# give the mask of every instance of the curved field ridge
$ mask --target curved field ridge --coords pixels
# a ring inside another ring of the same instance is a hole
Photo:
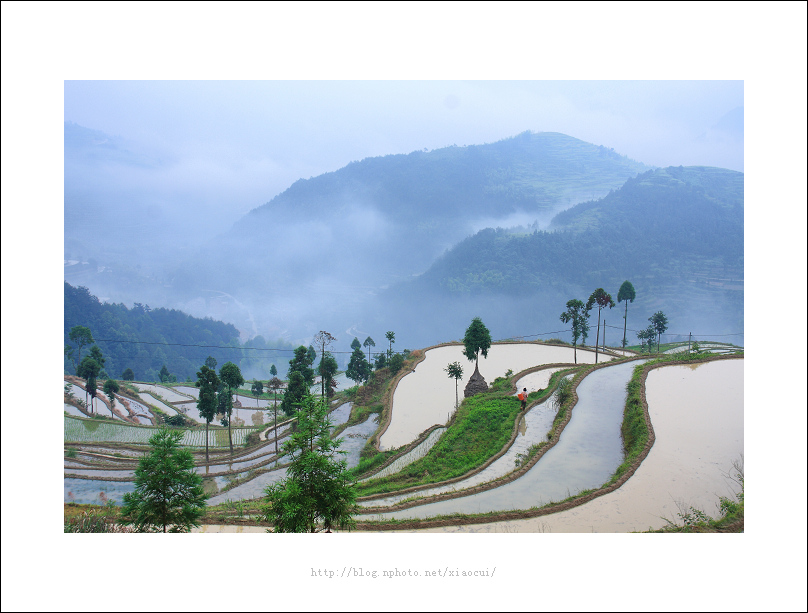
[[[600,516],[599,505],[588,507],[588,503],[619,490],[636,473],[650,453],[656,441],[656,437],[649,412],[646,388],[647,375],[655,369],[676,366],[694,366],[726,360],[739,360],[742,368],[743,356],[728,356],[720,355],[686,362],[654,364],[645,367],[641,377],[643,409],[649,437],[643,450],[623,475],[610,485],[564,502],[537,509],[489,513],[482,515],[406,521],[387,524],[368,522],[357,523],[357,529],[370,531],[389,530],[416,530],[474,532],[511,532],[515,531],[532,532],[545,532],[554,520],[553,514],[568,522],[568,528],[560,527],[557,532],[592,532],[598,521],[583,526],[574,520],[584,512],[593,514],[587,518],[594,520]],[[709,435],[721,437],[722,423],[710,423]],[[697,417],[707,409],[699,402],[695,402],[693,412]],[[719,395],[730,389],[738,389],[737,384],[719,388]],[[742,384],[741,387],[739,417],[742,421]],[[653,471],[648,470],[649,478],[654,479]],[[726,458],[727,465],[737,458]],[[677,438],[673,436],[673,445],[677,444]],[[583,510],[576,508],[582,505],[587,505]],[[627,492],[635,490],[636,486],[632,486]],[[712,492],[713,500],[719,494]],[[531,464],[539,459],[534,457]],[[675,414],[677,420],[681,414]],[[648,529],[644,526],[637,529]]]
[[[556,396],[556,391],[551,396],[528,408],[516,425],[516,435],[506,447],[504,453],[498,454],[482,468],[477,470],[457,481],[446,481],[419,491],[415,495],[411,492],[387,494],[385,498],[378,499],[369,497],[357,501],[360,506],[381,508],[386,506],[401,505],[395,508],[408,508],[400,503],[417,495],[422,500],[413,500],[407,504],[413,506],[438,500],[437,496],[442,494],[456,492],[491,482],[512,472],[517,469],[515,462],[519,454],[527,454],[530,445],[542,443],[547,444],[547,436],[556,415],[553,403]],[[567,375],[571,379],[573,375]]]
[[[405,453],[399,455],[393,458],[376,472],[366,477],[360,479],[357,481],[364,481],[373,478],[381,478],[395,473],[399,471],[416,460],[425,456],[438,440],[447,428],[440,426],[436,426],[424,437],[418,437],[423,439]]]
[[[447,364],[457,361],[464,365],[464,376],[457,386],[462,397],[464,388],[474,371],[473,364],[462,355],[463,345],[458,342],[429,348],[424,353],[424,357],[411,372],[407,373],[398,380],[394,389],[389,419],[379,437],[378,449],[382,451],[407,445],[433,424],[445,424],[454,411],[455,395],[455,381],[449,378],[445,370]],[[489,350],[487,359],[480,357],[479,364],[480,372],[488,383],[501,376],[505,376],[506,371],[520,372],[536,366],[548,364],[574,364],[574,349],[569,346],[534,343],[503,342],[493,344]],[[594,363],[595,352],[578,348],[578,364]]]
[[[408,519],[459,513],[479,513],[530,508],[565,499],[572,493],[601,486],[620,464],[623,458],[622,440],[620,431],[626,399],[625,383],[631,378],[634,367],[633,360],[615,364],[608,363],[590,370],[586,376],[579,379],[575,387],[577,399],[573,409],[567,413],[570,417],[552,448],[542,447],[542,461],[520,475],[520,479],[504,480],[508,477],[492,475],[493,479],[477,487],[443,495],[439,501],[432,499],[412,501],[398,505],[379,518],[384,519]],[[384,514],[383,508],[362,511],[366,513]]]

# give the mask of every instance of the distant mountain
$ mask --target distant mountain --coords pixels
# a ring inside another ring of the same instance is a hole
[[[470,303],[487,312],[503,334],[512,335],[526,330],[526,322],[543,320],[542,329],[555,330],[566,300],[577,298],[585,301],[593,290],[603,286],[616,300],[617,290],[624,280],[631,280],[637,291],[637,304],[632,308],[648,316],[660,308],[667,313],[675,330],[698,324],[705,333],[740,332],[743,327],[743,231],[744,227],[743,174],[723,169],[699,167],[670,168],[646,172],[600,200],[582,203],[555,216],[552,226],[556,230],[516,234],[503,230],[486,229],[466,239],[438,259],[429,270],[415,280],[391,289],[389,301],[396,302],[406,296],[410,302],[431,304],[430,312],[451,311]]]
[[[596,146],[560,133],[526,133],[491,144],[423,151],[365,159],[329,173],[305,180],[301,179],[266,204],[255,209],[179,267],[170,270],[168,282],[189,304],[206,289],[236,295],[241,303],[250,305],[250,325],[257,330],[317,332],[325,310],[334,322],[355,317],[381,288],[424,272],[440,254],[479,229],[499,225],[543,226],[559,211],[581,201],[604,195],[647,168],[603,146]]]

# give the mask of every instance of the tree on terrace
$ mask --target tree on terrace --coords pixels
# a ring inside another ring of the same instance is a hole
[[[309,391],[309,387],[302,374],[298,371],[292,371],[289,376],[286,390],[281,403],[281,409],[287,417],[292,417],[300,407],[303,399]]]
[[[456,383],[456,409],[459,405],[458,384],[459,380],[463,377],[463,370],[461,364],[456,361],[455,362],[448,364],[444,370],[448,373],[448,377],[455,379]]]
[[[274,396],[273,406],[274,420],[275,449],[276,455],[278,451],[277,432],[277,411],[278,407],[277,402],[277,391],[283,387],[283,382],[277,377],[273,377],[268,383],[268,388],[274,391]]]
[[[91,412],[94,412],[93,402],[97,392],[97,378],[100,372],[101,367],[96,360],[89,356],[86,356],[79,365],[77,371],[77,375],[85,380],[85,392],[91,397],[90,408]]]
[[[134,526],[137,531],[188,532],[191,528],[199,525],[198,520],[204,514],[206,496],[202,486],[202,478],[194,472],[194,465],[191,453],[178,447],[183,433],[162,428],[149,440],[150,450],[148,455],[140,459],[138,467],[135,471],[135,492],[124,494],[120,513],[121,523]]]
[[[319,374],[324,384],[325,396],[327,398],[331,398],[334,394],[334,390],[337,385],[334,376],[338,369],[337,361],[331,353],[326,351],[322,356],[319,367]]]
[[[217,413],[217,391],[220,385],[220,381],[214,369],[213,369],[204,364],[197,373],[196,387],[200,390],[197,405],[200,416],[205,419],[206,425],[206,465],[209,461],[209,424],[215,417]]]
[[[256,408],[259,409],[259,398],[263,393],[264,388],[263,383],[259,380],[255,379],[252,384],[251,388],[252,394],[256,396]]]
[[[659,353],[659,348],[661,336],[668,328],[668,322],[667,318],[662,311],[658,311],[649,318],[649,320],[656,334],[657,342],[657,353]]]
[[[585,338],[585,332],[588,333],[589,327],[588,319],[584,303],[578,299],[573,299],[566,302],[567,310],[561,314],[560,318],[563,323],[572,323],[572,333],[574,349],[574,360],[577,365],[577,340],[583,335]]]
[[[618,293],[618,303],[625,301],[624,324],[624,335],[622,345],[622,347],[626,347],[627,314],[627,309],[628,303],[633,301],[636,297],[636,293],[632,284],[626,279],[620,287]]]
[[[642,330],[637,333],[637,337],[641,342],[641,350],[645,348],[647,341],[648,350],[650,354],[653,346],[653,341],[656,337],[656,332],[653,326],[649,326],[647,329]]]
[[[369,363],[373,362],[370,350],[370,347],[375,347],[375,342],[369,335],[362,344],[366,348],[367,354],[367,358]]]
[[[246,383],[237,365],[232,362],[227,362],[221,368],[219,374],[220,379],[227,387],[228,399],[226,407],[227,412],[228,432],[231,455],[233,454],[232,434],[231,430],[232,412],[233,405],[232,398],[233,390]]]
[[[385,335],[389,343],[389,348],[387,354],[387,360],[389,361],[392,357],[392,345],[395,341],[395,333],[392,331],[388,331]]]
[[[607,306],[611,308],[616,305],[610,295],[602,288],[598,288],[589,298],[586,305],[586,313],[588,313],[596,303],[598,307],[598,323],[596,335],[595,356],[595,362],[597,365],[598,359],[598,348],[600,328],[600,319],[601,309]]]
[[[337,340],[334,336],[327,332],[321,330],[315,337],[315,341],[322,351],[320,352],[321,358],[319,370],[321,377],[321,397],[326,398],[326,387],[330,390],[331,376],[333,375],[328,375],[327,381],[323,373],[330,370],[330,365],[323,366],[326,358],[326,348]],[[354,341],[359,347],[359,342],[355,337]],[[335,367],[332,374],[336,372]],[[336,364],[335,359],[333,364]]]
[[[475,361],[475,369],[478,369],[478,357],[481,352],[483,357],[487,359],[487,354],[492,342],[490,333],[488,329],[483,323],[480,317],[475,317],[467,329],[463,340],[464,344],[463,355],[470,361]]]
[[[339,448],[342,439],[331,439],[327,404],[307,393],[303,399],[297,415],[298,428],[284,445],[284,451],[291,459],[286,479],[265,489],[267,506],[264,511],[265,520],[273,525],[275,532],[301,533],[330,532],[332,528],[348,530],[355,526],[353,515],[357,510],[355,502],[356,496],[347,474],[346,461],[337,459],[337,454],[345,454]]]
[[[117,382],[113,379],[107,379],[104,384],[103,389],[104,393],[106,394],[110,401],[110,411],[114,418],[113,408],[115,404],[115,395],[119,390],[119,386]]]
[[[353,352],[346,370],[346,376],[351,379],[356,383],[367,381],[370,375],[370,365],[367,361],[361,348],[356,347]]]

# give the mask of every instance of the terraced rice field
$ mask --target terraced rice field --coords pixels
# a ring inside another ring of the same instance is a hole
[[[664,366],[650,374],[647,389],[650,414],[658,440],[637,474],[619,489],[573,510],[528,520],[442,528],[438,531],[621,531],[643,529],[648,512],[671,511],[670,501],[663,502],[660,488],[694,495],[691,500],[704,501],[706,489],[717,487],[714,473],[735,459],[731,453],[743,450],[743,359],[688,366]],[[604,484],[624,457],[620,429],[626,394],[625,385],[638,360],[601,367],[581,379],[577,388],[578,400],[558,441],[528,470],[506,484],[498,481],[516,470],[530,448],[546,440],[557,406],[550,397],[518,418],[516,439],[492,464],[454,483],[437,484],[412,492],[359,501],[363,508],[373,507],[372,515],[357,515],[357,520],[423,518],[456,513],[480,513],[537,507]],[[66,408],[64,438],[74,452],[65,459],[65,500],[96,502],[101,494],[115,501],[130,487],[134,465],[155,429],[118,422],[81,419]],[[389,426],[380,441],[380,448],[403,447],[432,425],[439,425],[421,443],[370,478],[391,475],[425,455],[446,430],[444,423],[454,409],[454,383],[444,372],[445,365],[456,360],[465,365],[461,391],[472,371],[457,344],[428,350],[425,360],[401,379],[393,397]],[[211,429],[211,463],[204,467],[204,428],[186,430],[181,444],[191,447],[211,498],[209,504],[260,497],[267,485],[286,477],[285,458],[276,456],[274,441],[229,457],[227,429]],[[553,366],[514,379],[515,388],[544,389],[553,373],[573,362],[573,348],[527,343],[508,343],[492,346],[488,360],[480,359],[480,371],[489,383],[510,369],[514,374],[548,364]],[[143,386],[143,400],[162,408],[196,410],[190,401],[198,390],[189,386],[170,391],[162,386]],[[361,449],[380,426],[375,415],[339,434],[349,467],[357,465]],[[239,414],[246,421],[257,411],[268,424],[265,410],[255,411],[255,398],[241,395]],[[330,413],[335,426],[348,420],[352,406],[347,402]],[[241,447],[250,428],[233,428],[233,444]],[[578,363],[594,363],[594,352],[578,350]],[[414,506],[402,510],[394,507],[406,499]],[[264,427],[261,440],[273,437],[272,429]],[[289,423],[280,428],[281,436],[289,434]],[[684,429],[690,423],[699,423],[697,430]],[[726,346],[706,347],[724,352]]]
[[[148,444],[148,440],[155,434],[155,428],[103,421],[97,421],[64,416],[64,442],[106,442]],[[194,430],[184,430],[180,444],[186,446],[205,447],[205,429],[196,429]],[[224,447],[229,445],[227,430],[221,429],[211,430],[211,445],[219,447]],[[247,435],[254,428],[232,428],[233,445],[243,445]]]
[[[469,525],[447,526],[422,530],[428,532],[565,532],[631,532],[662,528],[670,521],[682,523],[677,514],[692,507],[716,517],[718,496],[733,497],[740,489],[730,477],[732,463],[744,454],[744,369],[743,358],[698,364],[665,366],[650,372],[646,386],[649,410],[656,437],[653,447],[634,475],[620,488],[573,509],[529,519]]]
[[[460,396],[474,371],[473,365],[462,355],[462,344],[434,348],[426,351],[424,360],[416,366],[414,371],[401,379],[395,392],[390,425],[380,439],[380,447],[382,451],[406,445],[415,440],[419,434],[434,424],[445,424],[454,410],[455,396],[455,381],[448,378],[444,369],[447,364],[457,361],[464,365],[464,378],[459,382]],[[532,343],[496,343],[489,348],[488,357],[479,359],[479,370],[488,383],[510,371],[516,373],[545,364],[574,364],[574,348]],[[595,352],[578,348],[577,363],[595,363]]]

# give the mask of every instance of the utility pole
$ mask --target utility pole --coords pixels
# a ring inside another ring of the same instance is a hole
[[[605,338],[606,330],[606,321],[604,318],[603,335],[603,345],[602,345],[604,352],[606,349],[606,342]]]

